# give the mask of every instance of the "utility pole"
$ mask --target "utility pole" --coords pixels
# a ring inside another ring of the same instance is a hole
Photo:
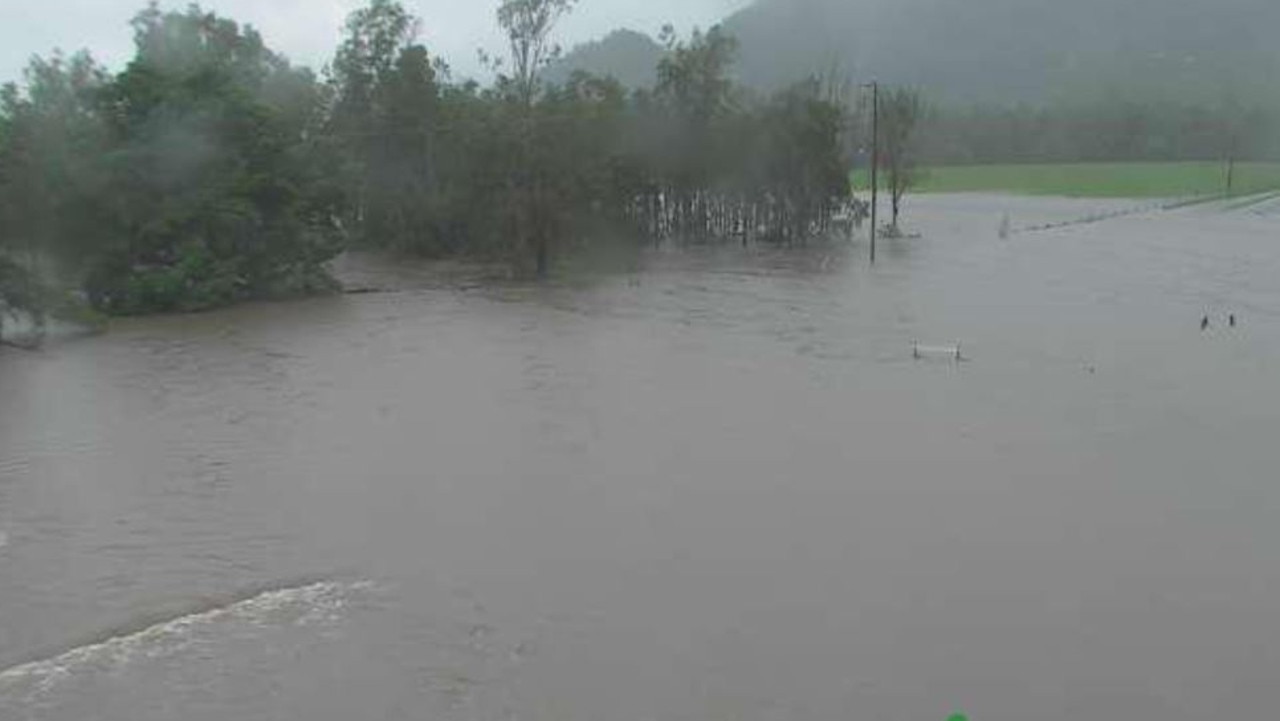
[[[877,230],[878,188],[879,145],[878,120],[879,111],[878,96],[878,82],[873,81],[870,85],[872,92],[872,126],[873,136],[871,170],[871,177],[872,195],[870,219],[871,223],[870,238],[870,262],[874,265],[876,258]]]
[[[1226,187],[1226,197],[1229,198],[1233,195],[1233,188],[1236,145],[1235,137],[1233,136],[1231,142],[1227,160]]]
[[[1225,144],[1226,148],[1225,169],[1226,173],[1225,182],[1224,197],[1230,198],[1233,193],[1235,162],[1239,137],[1236,123],[1234,119],[1227,121]]]

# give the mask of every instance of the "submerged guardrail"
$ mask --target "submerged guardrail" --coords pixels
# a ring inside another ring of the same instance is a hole
[[[960,342],[952,345],[929,345],[923,344],[913,341],[912,346],[912,355],[914,359],[919,360],[931,357],[942,358],[949,358],[958,362],[965,360]]]

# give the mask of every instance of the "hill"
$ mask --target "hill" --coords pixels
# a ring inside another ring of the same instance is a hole
[[[739,81],[760,89],[772,89],[809,75],[836,70],[851,77],[920,86],[943,102],[1036,102],[1114,97],[1209,102],[1280,95],[1280,45],[1273,36],[1280,25],[1280,2],[1270,0],[970,0],[761,0],[725,19],[724,28],[740,40]],[[623,30],[570,52],[558,67],[611,74],[631,86],[648,84],[661,49],[649,37]]]
[[[579,70],[615,78],[625,86],[632,88],[649,87],[655,82],[657,65],[664,52],[663,47],[645,34],[625,29],[619,29],[600,40],[578,45],[544,73],[544,79],[554,83],[561,83],[574,72]]]

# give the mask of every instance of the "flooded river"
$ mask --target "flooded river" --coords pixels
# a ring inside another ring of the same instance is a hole
[[[1210,205],[1069,223],[1139,204],[953,195],[908,201],[916,239],[885,242],[877,266],[867,266],[864,243],[834,251],[715,250],[649,254],[640,273],[545,287],[461,283],[428,267],[350,260],[347,277],[391,292],[239,308],[197,316],[119,321],[106,336],[55,343],[40,353],[0,351],[0,719],[7,721],[364,721],[368,720],[599,721],[829,720],[940,721],[962,709],[976,721],[1265,719],[1280,712],[1280,245],[1280,201],[1236,210]],[[966,360],[911,357],[914,343],[961,346]],[[1003,240],[998,231],[1007,212],[1014,232]]]

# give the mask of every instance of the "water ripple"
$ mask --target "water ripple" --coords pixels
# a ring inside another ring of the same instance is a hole
[[[0,671],[0,699],[20,698],[28,700],[47,694],[65,680],[87,673],[114,671],[135,661],[169,657],[189,647],[199,639],[230,623],[247,624],[256,627],[291,624],[301,626],[335,622],[353,597],[374,587],[369,581],[347,582],[322,581],[294,587],[257,590],[203,606],[189,613],[140,628],[116,630],[93,642],[73,648],[50,658],[28,662]]]

